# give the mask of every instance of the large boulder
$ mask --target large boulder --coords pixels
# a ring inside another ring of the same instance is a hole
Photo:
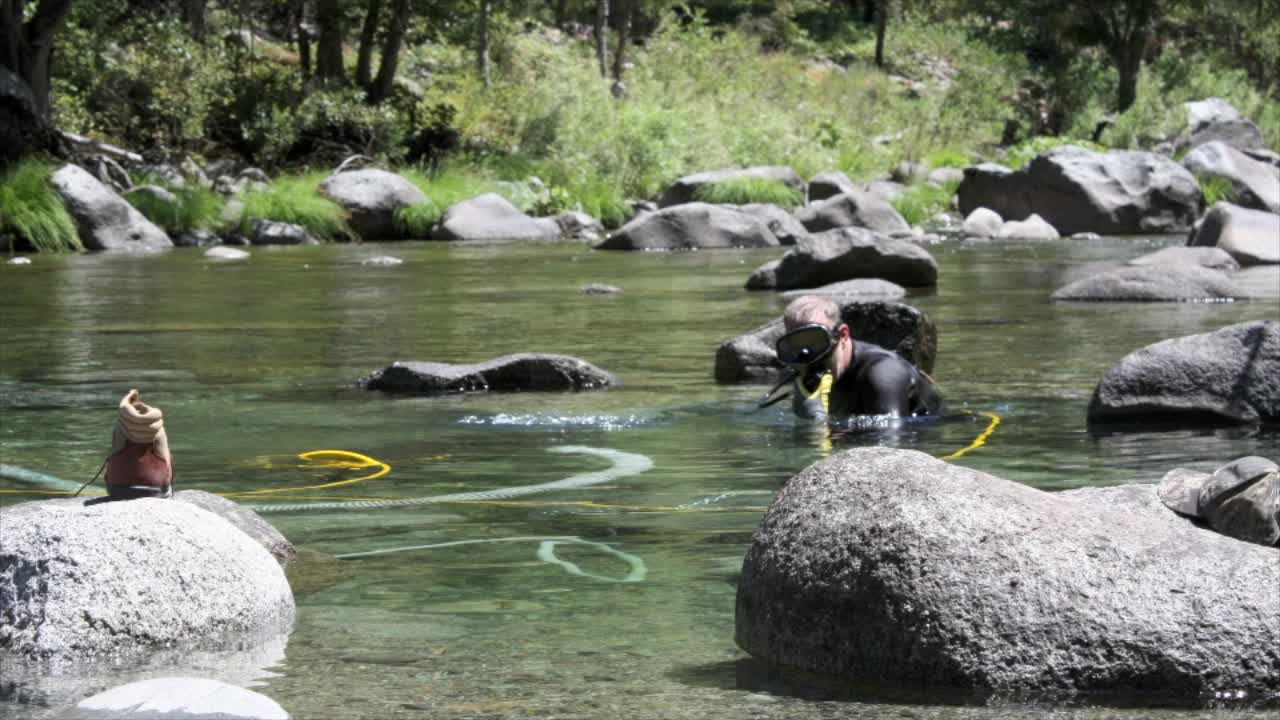
[[[1217,247],[1226,251],[1243,266],[1280,263],[1280,215],[1244,208],[1224,202],[1214,204],[1197,225],[1188,238],[1188,245]]]
[[[200,490],[184,490],[174,493],[173,500],[193,505],[222,518],[266,549],[283,567],[297,556],[296,548],[275,528],[254,511],[226,498]]]
[[[810,180],[808,186],[808,198],[810,203],[828,199],[838,195],[860,191],[859,187],[843,172],[835,171],[821,172]]]
[[[263,546],[218,516],[189,503],[155,499],[110,502],[64,499],[23,503],[0,510],[0,651],[42,660],[72,660],[163,648],[192,647],[235,647],[288,629],[295,615],[293,596],[281,566]]]
[[[1212,332],[1169,339],[1132,352],[1107,371],[1095,390],[1088,408],[1089,423],[1169,422],[1181,424],[1280,423],[1280,321],[1267,320],[1235,324]]]
[[[930,287],[937,283],[937,263],[928,251],[909,241],[888,237],[862,228],[842,228],[801,238],[769,272],[757,271],[747,285],[747,289],[770,289],[784,290],[818,287],[840,281],[859,278],[880,278],[908,287]]]
[[[1280,691],[1280,550],[1236,540],[1201,528],[1163,507],[1152,484],[1049,493],[909,450],[869,447],[850,450],[816,463],[789,480],[776,497],[755,534],[743,564],[736,603],[736,642],[745,651],[773,665],[836,676],[844,681],[915,688],[928,687],[1047,698],[1085,693],[1148,693],[1157,698],[1201,704],[1220,691],[1245,691],[1258,700]]]
[[[1187,169],[1165,157],[1146,152],[1114,151],[1099,153],[1068,144],[1035,157],[1023,170],[1014,171],[1000,165],[984,164],[968,168],[957,193],[960,212],[967,215],[980,206],[989,208],[1006,220],[1021,220],[1038,213],[1063,236],[1083,232],[1114,234],[1164,233],[1184,230],[1195,220],[1202,198],[1198,183]]]
[[[996,237],[1005,223],[998,213],[984,207],[978,207],[969,212],[963,222],[962,231],[965,236],[974,237]]]
[[[425,202],[429,199],[415,184],[399,175],[379,169],[369,168],[336,173],[319,185],[322,192],[344,208],[350,215],[349,224],[359,237],[367,241],[397,239],[403,236],[395,217],[398,210]]]
[[[1227,274],[1207,267],[1188,264],[1147,264],[1126,266],[1106,271],[1071,282],[1055,291],[1050,298],[1055,301],[1144,302],[1181,302],[1233,300],[1248,297]]]
[[[51,182],[75,221],[80,238],[87,250],[140,250],[145,251],[172,248],[173,243],[164,231],[150,221],[126,201],[78,165],[67,164],[52,175]]]
[[[811,204],[797,213],[797,218],[809,233],[816,233],[843,227],[861,227],[886,234],[911,230],[910,226],[896,209],[885,200],[868,192],[855,191],[831,197]]]
[[[397,362],[365,378],[361,383],[366,389],[418,395],[479,391],[511,392],[520,391],[559,391],[601,388],[616,384],[614,376],[588,362],[571,356],[547,354],[513,354],[474,364],[455,364],[432,362]]]
[[[433,239],[447,241],[556,241],[562,238],[562,229],[554,218],[534,218],[525,214],[503,197],[495,193],[488,193],[455,204],[449,207],[432,234]]]
[[[701,172],[679,178],[676,182],[665,191],[659,200],[659,206],[663,208],[699,200],[698,192],[702,187],[728,181],[743,180],[770,180],[779,182],[793,189],[803,192],[806,184],[790,167],[776,166],[757,166],[746,168],[735,168]]]
[[[781,243],[763,219],[730,207],[698,202],[690,202],[649,213],[641,214],[613,233],[595,248],[603,250],[680,250],[710,248],[753,247],[776,247]]]
[[[1218,177],[1230,182],[1233,188],[1236,204],[1248,208],[1280,214],[1280,169],[1267,163],[1259,161],[1220,141],[1216,141],[1197,146],[1183,160],[1183,165],[1198,178]]]
[[[932,372],[936,356],[937,343],[936,328],[925,313],[912,306],[895,302],[872,302],[852,300],[847,297],[833,297],[841,306],[841,320],[849,326],[855,341],[866,341],[897,352],[925,372]],[[771,381],[782,367],[776,356],[775,343],[784,331],[783,319],[778,317],[768,323],[721,344],[716,352],[714,373],[717,383]]]
[[[783,246],[793,246],[799,238],[808,234],[807,229],[788,211],[776,205],[765,203],[754,203],[738,206],[727,206],[762,220]]]
[[[1183,103],[1187,113],[1187,126],[1175,144],[1182,149],[1192,149],[1209,142],[1224,142],[1240,151],[1265,148],[1264,136],[1257,125],[1243,116],[1233,105],[1220,98],[1209,98],[1204,100]]]

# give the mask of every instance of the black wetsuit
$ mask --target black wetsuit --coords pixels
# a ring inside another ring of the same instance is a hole
[[[879,415],[890,414],[906,417],[916,415],[936,415],[941,407],[941,397],[932,381],[902,356],[872,343],[855,341],[853,363],[833,385],[829,398],[829,417],[842,418],[858,415]]]

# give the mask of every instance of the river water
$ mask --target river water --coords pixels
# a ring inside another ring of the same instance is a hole
[[[197,674],[250,685],[299,718],[636,718],[1019,717],[1034,711],[1058,716],[1151,717],[1152,710],[943,705],[924,690],[856,690],[775,677],[734,646],[734,588],[745,549],[770,497],[794,473],[825,453],[810,431],[796,428],[784,404],[756,412],[762,385],[720,386],[711,377],[717,345],[781,314],[780,296],[742,290],[748,274],[781,250],[609,254],[574,245],[408,244],[257,248],[248,262],[217,264],[191,248],[154,256],[98,255],[36,258],[30,266],[0,266],[6,309],[0,333],[0,448],[5,462],[80,481],[90,479],[108,448],[117,401],[132,386],[164,411],[180,487],[225,492],[302,487],[358,477],[371,471],[317,466],[296,457],[313,449],[360,452],[392,467],[383,477],[334,488],[263,495],[258,502],[414,498],[549,482],[610,467],[608,457],[572,449],[579,446],[644,456],[653,467],[599,484],[500,501],[272,513],[269,518],[304,554],[291,573],[299,614],[292,634],[236,654],[169,658],[62,673],[12,666],[0,681],[0,716],[47,717],[86,694],[143,677]],[[1179,237],[1024,243],[950,241],[930,248],[941,266],[938,291],[907,298],[938,324],[937,376],[949,406],[948,418],[889,436],[863,433],[837,438],[836,448],[881,442],[946,456],[971,444],[995,412],[1003,420],[986,443],[954,461],[1047,490],[1157,480],[1173,466],[1209,469],[1244,454],[1280,457],[1280,434],[1246,428],[1091,435],[1084,413],[1097,379],[1125,354],[1158,340],[1280,315],[1276,302],[1209,304],[1053,304],[1047,295],[1078,273],[1183,241]],[[358,390],[355,380],[398,359],[474,362],[524,350],[576,355],[618,375],[622,385],[603,391],[401,398]],[[0,480],[0,504],[40,499],[26,487]],[[619,295],[584,295],[588,282],[619,286]],[[405,260],[394,267],[361,264],[385,253]]]

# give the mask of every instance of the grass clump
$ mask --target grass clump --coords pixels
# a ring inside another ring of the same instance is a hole
[[[952,149],[941,149],[927,154],[924,158],[925,163],[931,168],[964,168],[968,167],[972,164],[967,153]]]
[[[147,218],[171,235],[177,235],[199,229],[214,229],[219,225],[225,202],[224,198],[213,190],[201,187],[185,187],[181,188],[164,188],[175,196],[176,202],[170,203],[149,192],[130,192],[127,197],[128,202]]]
[[[0,231],[11,233],[27,241],[32,247],[41,252],[80,251],[84,249],[74,222],[59,196],[49,184],[50,167],[42,161],[29,159],[21,163],[0,178]]]
[[[939,213],[950,209],[952,200],[959,185],[959,182],[949,182],[941,186],[930,183],[915,185],[891,201],[893,206],[903,217],[910,226],[918,225]]]
[[[1044,153],[1062,146],[1073,145],[1097,152],[1106,151],[1104,147],[1096,143],[1087,140],[1053,136],[1037,136],[1022,142],[1009,149],[1006,155],[1004,164],[1014,170],[1023,168],[1034,158]]]
[[[1210,175],[1197,178],[1207,207],[1219,202],[1235,202],[1237,190],[1234,184],[1227,178],[1216,175]]]
[[[696,199],[705,202],[721,204],[736,204],[767,203],[787,207],[796,207],[803,203],[802,193],[780,181],[766,178],[737,178],[699,186],[694,193]]]
[[[443,212],[438,205],[429,199],[415,205],[403,207],[396,210],[394,218],[398,234],[403,237],[415,239],[425,239],[430,237],[432,229],[442,216]]]
[[[345,210],[319,193],[318,186],[328,176],[327,172],[280,178],[263,190],[251,191],[243,195],[244,210],[241,222],[241,231],[247,234],[254,220],[267,220],[301,225],[312,236],[323,241],[352,241],[357,238],[348,224]]]

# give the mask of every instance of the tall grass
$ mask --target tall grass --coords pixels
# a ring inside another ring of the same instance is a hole
[[[126,199],[147,218],[171,235],[176,235],[199,229],[215,230],[219,224],[225,203],[224,197],[212,190],[196,186],[179,188],[164,188],[175,196],[177,202],[169,203],[147,192],[131,192]]]
[[[952,200],[959,185],[959,182],[949,182],[941,186],[930,183],[924,183],[910,187],[907,191],[894,198],[891,203],[910,225],[919,225],[939,213],[950,209]]]
[[[49,184],[51,169],[45,162],[28,158],[0,178],[0,229],[25,239],[32,247],[41,252],[80,251],[84,249],[75,224],[59,196]]]
[[[254,220],[270,220],[296,224],[306,229],[309,234],[318,239],[328,241],[354,241],[357,237],[348,224],[345,210],[319,193],[318,186],[329,174],[325,172],[311,172],[303,175],[279,178],[263,190],[249,191],[243,196],[244,210],[241,222],[241,230],[247,234]]]
[[[770,203],[784,207],[796,207],[804,203],[801,191],[790,187],[780,181],[766,178],[738,178],[699,186],[694,193],[695,198],[704,202],[730,204]]]
[[[1216,175],[1207,175],[1197,178],[1207,207],[1219,202],[1235,202],[1238,188],[1227,178]]]

